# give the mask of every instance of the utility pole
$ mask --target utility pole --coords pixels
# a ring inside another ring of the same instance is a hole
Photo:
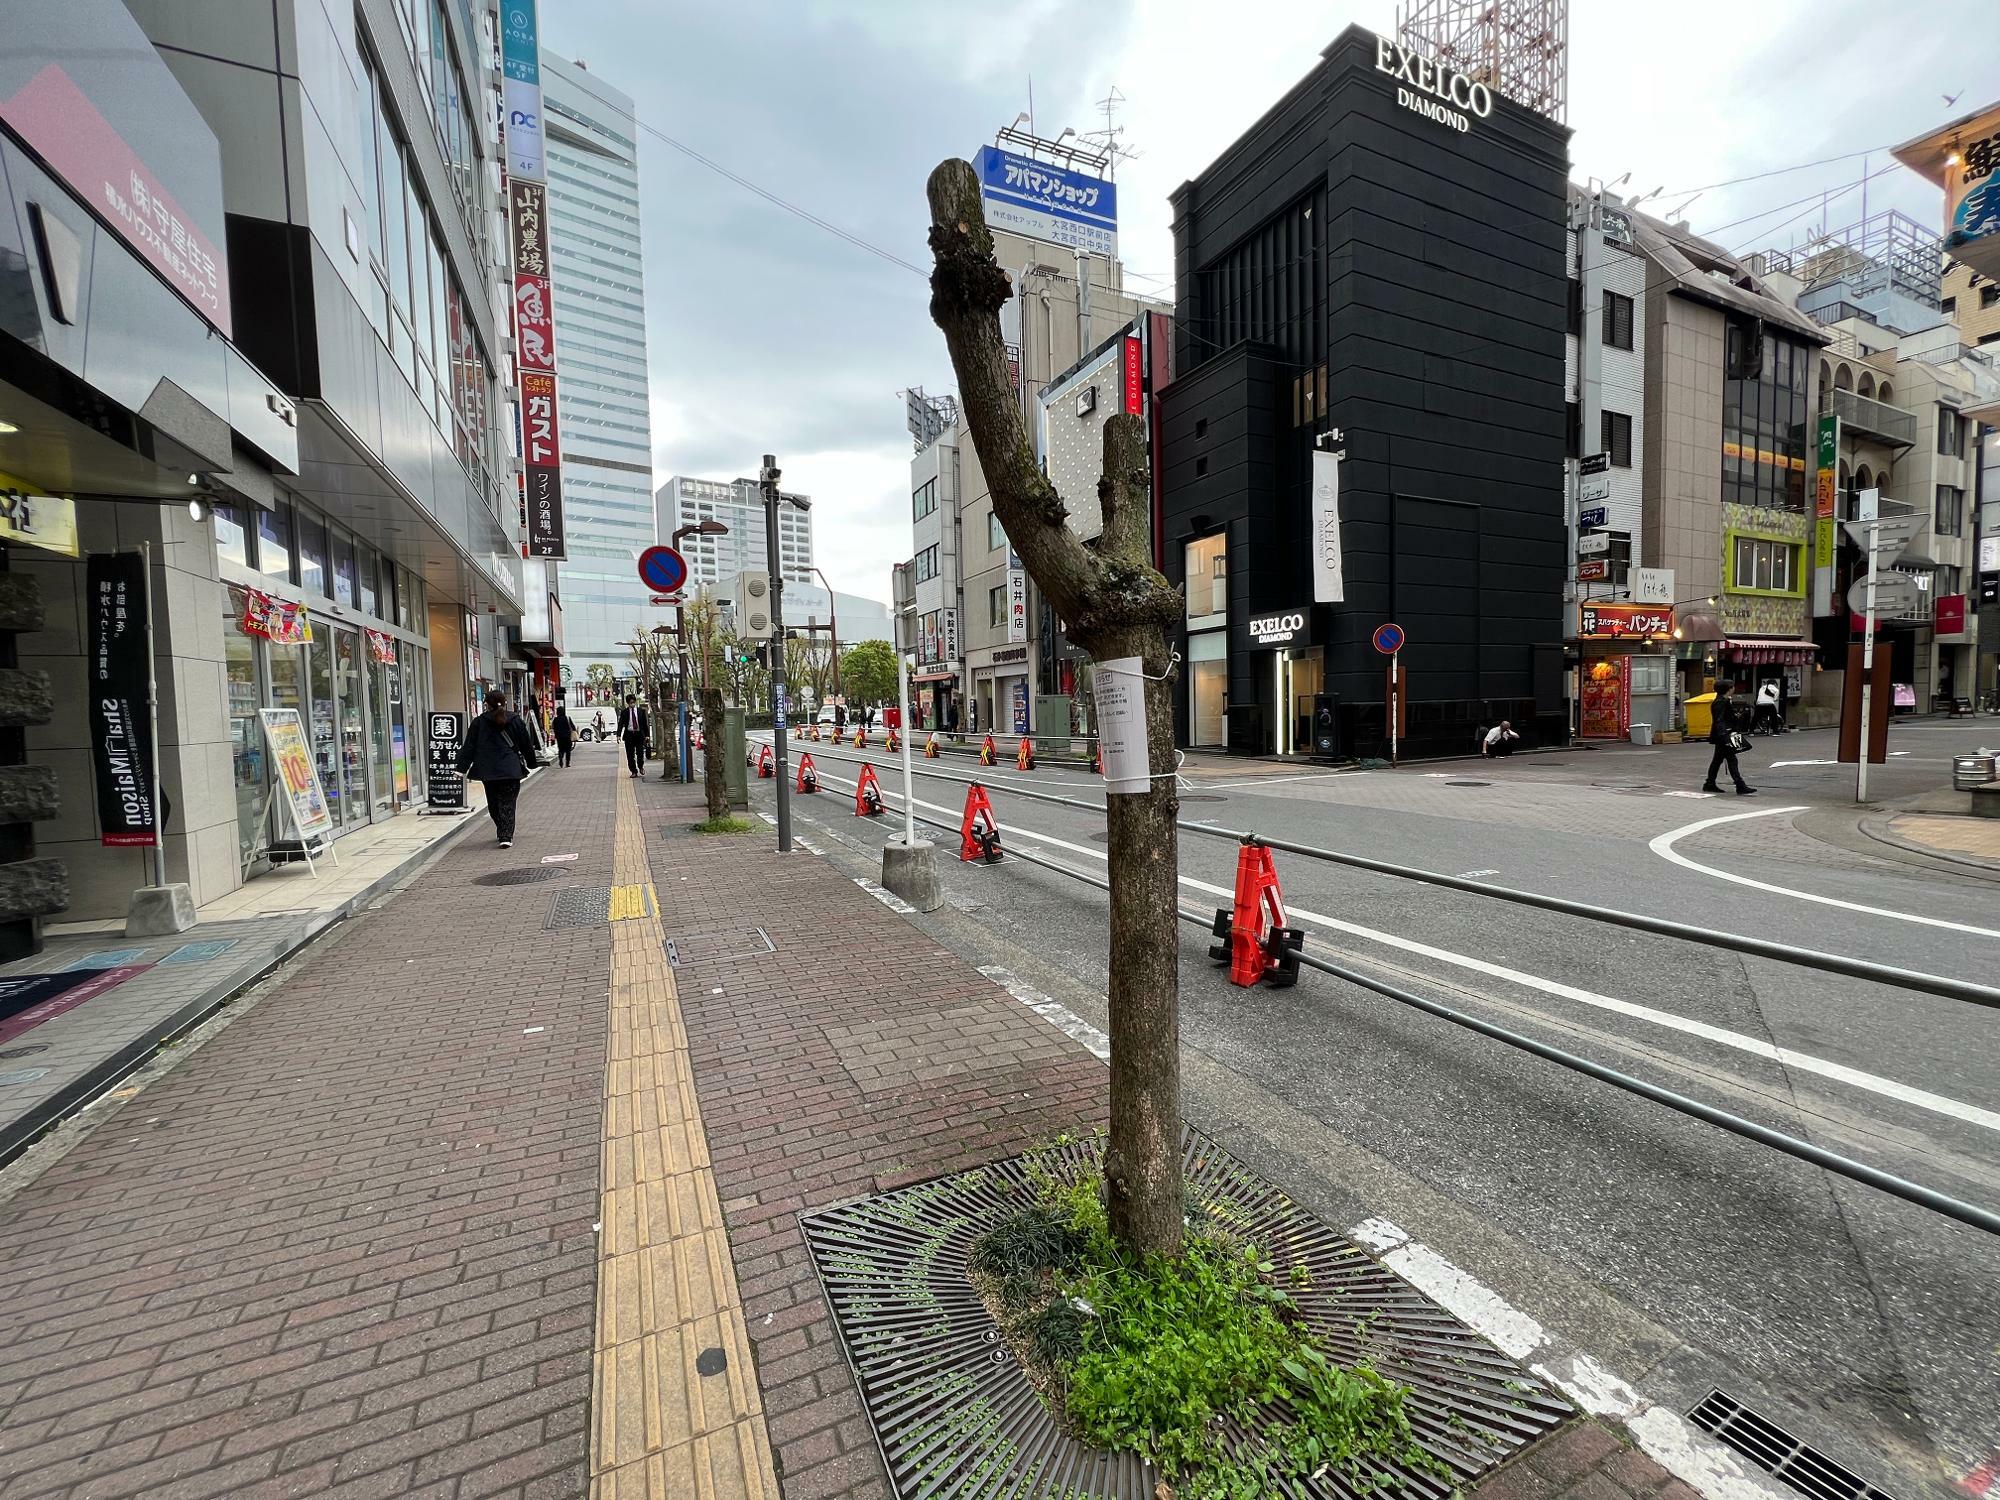
[[[1879,513],[1869,516],[1865,594],[1864,629],[1860,699],[1860,747],[1857,759],[1856,802],[1867,802],[1868,767],[1872,750],[1872,672],[1875,644],[1880,521]]]
[[[840,667],[834,592],[823,571],[816,566],[812,570],[826,589],[829,597],[829,636],[831,644],[831,674],[832,692],[835,698],[841,698]]]
[[[767,531],[767,565],[772,591],[771,683],[779,852],[791,852],[790,781],[788,767],[787,691],[784,658],[783,590],[778,529],[780,471],[772,454],[765,454],[760,476]]]

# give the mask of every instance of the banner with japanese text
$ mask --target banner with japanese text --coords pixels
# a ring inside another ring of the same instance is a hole
[[[107,846],[154,846],[158,840],[152,755],[149,692],[150,642],[143,557],[135,552],[92,554],[87,563],[89,727],[101,843]]]

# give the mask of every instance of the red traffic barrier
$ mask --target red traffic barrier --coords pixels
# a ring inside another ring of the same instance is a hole
[[[810,753],[803,753],[798,765],[794,790],[802,794],[816,793],[819,789],[819,781],[816,769]]]
[[[886,742],[886,748],[889,753],[897,753],[901,747],[901,742],[896,728],[892,726],[888,731]]]
[[[1017,770],[1030,771],[1037,768],[1032,740],[1024,735],[1021,739],[1017,752]]]
[[[815,723],[810,726],[809,733],[809,737],[812,742],[821,742],[821,733],[818,724]]]
[[[696,750],[705,750],[705,743],[703,735],[700,730],[696,730],[692,736],[692,748]]]
[[[1229,964],[1231,984],[1252,987],[1261,980],[1279,988],[1297,984],[1298,956],[1303,946],[1303,931],[1288,925],[1270,848],[1247,839],[1240,848],[1233,908],[1218,908],[1211,929],[1218,941],[1208,949],[1212,961]]]
[[[852,743],[855,748],[866,748],[866,732],[865,727],[857,727]]]
[[[925,758],[932,759],[939,759],[939,751],[936,735],[933,731],[928,738],[924,754]]]
[[[996,765],[996,749],[992,735],[988,734],[984,739],[980,753],[979,761],[981,765],[990,767]]]
[[[1002,856],[999,828],[985,789],[975,782],[968,789],[961,830],[961,860],[968,862],[981,859],[988,863],[998,862]]]
[[[873,816],[881,814],[884,808],[876,772],[872,766],[863,764],[856,787],[855,812],[856,816]]]
[[[760,779],[775,778],[775,769],[772,749],[769,744],[759,745],[756,763],[757,773]]]

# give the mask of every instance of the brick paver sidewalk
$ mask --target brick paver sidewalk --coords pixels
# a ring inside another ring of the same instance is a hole
[[[564,1496],[585,1494],[609,943],[604,927],[542,931],[552,884],[482,888],[472,877],[575,851],[566,883],[610,883],[614,780],[576,768],[542,775],[523,792],[519,844],[499,851],[482,819],[407,891],[308,950],[279,988],[115,1114],[0,1212],[0,1497],[147,1495],[151,1500],[308,1495]]]

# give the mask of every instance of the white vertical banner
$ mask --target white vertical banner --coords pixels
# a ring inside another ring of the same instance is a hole
[[[1010,555],[1010,567],[1006,575],[1007,605],[1006,640],[1010,643],[1026,642],[1028,634],[1027,578],[1018,557]]]
[[[1099,737],[1104,784],[1107,794],[1143,794],[1150,789],[1149,743],[1144,701],[1143,658],[1135,656],[1096,662],[1092,677],[1092,693]]]
[[[1344,602],[1344,572],[1341,545],[1339,510],[1339,454],[1317,449],[1312,456],[1311,531],[1313,582],[1313,602],[1318,603]]]

